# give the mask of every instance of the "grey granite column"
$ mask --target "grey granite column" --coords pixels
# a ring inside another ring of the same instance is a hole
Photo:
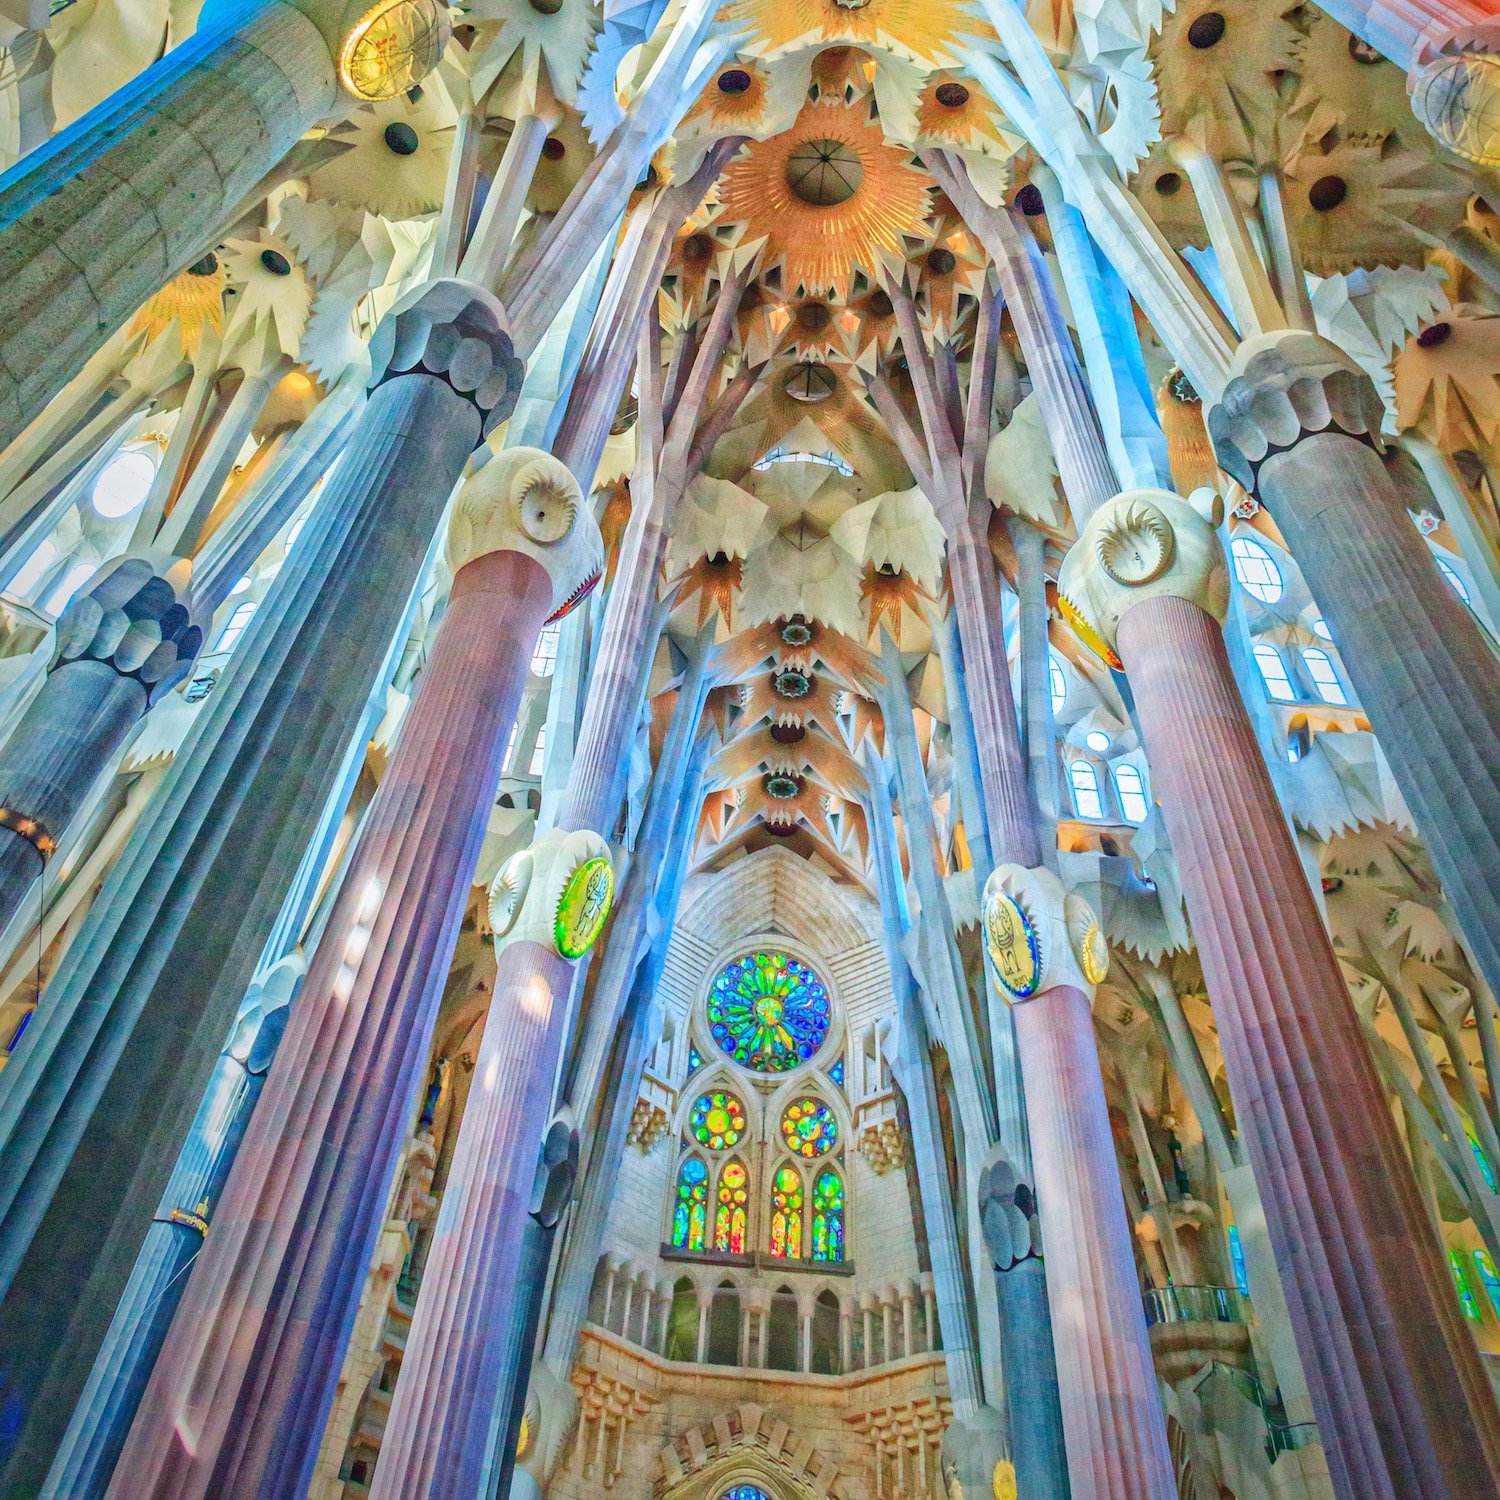
[[[1336,347],[1310,332],[1290,332],[1251,339],[1241,346],[1229,385],[1206,419],[1221,466],[1271,511],[1340,646],[1346,669],[1440,876],[1476,966],[1493,988],[1500,988],[1500,665],[1463,601],[1446,585],[1379,457],[1382,403],[1367,375]]]
[[[47,677],[0,753],[0,926],[9,921],[111,755],[150,705],[187,676],[203,637],[201,623],[187,598],[188,565],[166,557],[125,556],[101,569],[71,601],[58,622],[55,650]]]
[[[130,846],[115,867],[47,990],[43,1004],[0,1080],[0,1342],[9,1357],[0,1394],[15,1415],[3,1495],[34,1495],[108,1324],[215,1062],[329,789],[448,497],[476,443],[511,410],[521,379],[498,303],[459,282],[438,282],[404,302],[376,332],[373,391],[341,464]]]

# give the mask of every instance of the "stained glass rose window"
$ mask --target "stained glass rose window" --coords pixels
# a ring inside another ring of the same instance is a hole
[[[739,1141],[745,1130],[746,1120],[743,1104],[736,1096],[724,1091],[711,1091],[700,1096],[693,1106],[689,1123],[691,1134],[702,1145],[712,1150],[727,1149]]]
[[[810,967],[783,953],[759,951],[727,964],[715,980],[707,1004],[708,1025],[718,1045],[739,1065],[760,1072],[785,1072],[812,1058],[824,1041],[830,1021],[830,999],[822,982]]]
[[[835,1146],[838,1136],[837,1121],[828,1106],[815,1098],[807,1097],[795,1101],[786,1108],[781,1119],[781,1131],[786,1145],[792,1152],[809,1159],[825,1154]]]

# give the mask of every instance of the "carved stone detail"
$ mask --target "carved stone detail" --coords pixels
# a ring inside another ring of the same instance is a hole
[[[189,585],[190,565],[186,560],[147,554],[127,554],[105,565],[74,595],[58,621],[55,648],[49,671],[79,660],[96,660],[112,666],[120,675],[140,682],[152,704],[187,677],[204,639],[203,617],[192,601]]]
[[[1029,869],[1016,864],[1003,864],[992,872],[984,888],[981,925],[988,945],[991,908],[998,903],[1014,904],[1025,915],[1036,960],[1035,978],[1024,995],[1001,988],[1007,999],[1023,1001],[1065,985],[1090,995],[1107,968],[1107,947],[1101,948],[1102,936],[1097,916],[1084,898],[1066,889],[1059,877],[1044,868]]]
[[[608,844],[601,836],[587,830],[569,831],[553,828],[540,835],[528,850],[518,852],[497,874],[490,893],[490,917],[498,948],[513,942],[528,941],[550,948],[554,947],[554,924],[569,878],[588,860],[610,857]],[[527,867],[524,881],[516,879],[511,867]]]
[[[1095,513],[1064,560],[1058,586],[1064,614],[1094,650],[1098,641],[1113,652],[1120,620],[1132,608],[1146,600],[1166,595],[1188,599],[1220,622],[1226,618],[1229,599],[1228,564],[1216,529],[1223,519],[1223,503],[1213,490],[1201,489],[1188,501],[1165,490],[1139,489],[1122,493]]]
[[[463,483],[455,501],[449,527],[447,550],[448,565],[455,574],[468,563],[491,552],[510,551],[524,554],[539,562],[553,581],[552,617],[571,607],[591,590],[602,574],[604,555],[599,527],[572,472],[551,454],[528,446],[505,449]]]
[[[1205,419],[1220,467],[1250,493],[1257,493],[1259,469],[1268,457],[1291,449],[1308,436],[1330,430],[1343,433],[1380,451],[1384,406],[1370,378],[1346,353],[1319,335],[1301,330],[1286,330],[1249,337],[1240,344],[1223,395]]]
[[[429,283],[401,301],[381,323],[371,341],[372,390],[402,374],[427,373],[444,380],[457,394],[472,402],[482,416],[482,434],[486,437],[512,414],[518,398],[526,367],[514,349],[504,308],[492,294],[460,280],[443,279]]]

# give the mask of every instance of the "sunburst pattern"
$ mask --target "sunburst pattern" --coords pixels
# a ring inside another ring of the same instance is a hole
[[[974,42],[995,40],[995,31],[960,0],[871,0],[863,6],[851,7],[832,0],[746,0],[739,13],[757,29],[755,48],[772,57],[804,46],[827,46],[838,43],[878,47],[903,58],[933,66],[956,66]]]
[[[919,233],[928,207],[931,180],[913,164],[909,151],[890,145],[863,107],[847,107],[831,101],[807,104],[792,128],[768,141],[754,145],[725,172],[721,197],[721,218],[743,224],[748,240],[764,239],[766,263],[781,265],[785,288],[847,296],[855,269],[874,272],[887,257],[899,256],[902,235]],[[836,143],[857,158],[861,173],[858,187],[845,201],[823,205],[805,202],[788,182],[788,164],[799,149],[824,141]]]

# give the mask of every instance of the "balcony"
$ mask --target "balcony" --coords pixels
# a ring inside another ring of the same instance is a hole
[[[1148,1334],[1159,1377],[1173,1387],[1207,1365],[1216,1363],[1249,1371],[1254,1363],[1248,1324],[1253,1314],[1247,1299],[1234,1288],[1211,1286],[1170,1286],[1145,1292],[1143,1299]]]

